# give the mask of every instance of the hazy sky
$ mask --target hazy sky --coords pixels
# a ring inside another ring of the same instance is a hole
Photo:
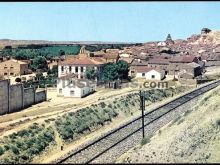
[[[0,2],[0,38],[17,39],[49,40],[66,41],[104,41],[141,42],[161,40],[165,39],[168,33],[170,33],[174,40],[180,38],[185,39],[192,34],[198,34],[203,27],[207,27],[214,30],[220,30],[220,2],[67,2],[28,2],[16,2],[6,3]]]

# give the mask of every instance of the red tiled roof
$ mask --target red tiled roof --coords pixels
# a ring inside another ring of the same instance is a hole
[[[110,53],[112,54],[108,53],[107,54],[103,54],[103,58],[108,59],[116,59],[120,56],[119,55],[117,52],[116,54]]]
[[[131,64],[134,59],[135,58],[127,57],[120,57],[119,61],[120,60],[122,60],[128,63],[129,64]]]
[[[150,68],[146,66],[136,66],[135,69],[138,73],[148,72],[149,71],[153,69],[154,68]]]
[[[188,63],[193,62],[193,60],[197,57],[189,55],[183,55],[185,56],[180,56],[174,57],[169,61],[172,62],[181,62]]]
[[[168,65],[169,64],[169,60],[168,59],[160,58],[152,58],[154,59],[150,59],[148,62],[148,64],[167,64]]]
[[[63,61],[61,61],[60,60],[59,65],[101,65],[105,64],[104,59],[102,60],[101,58],[97,57],[96,58],[90,57],[71,57],[73,58],[68,58]]]

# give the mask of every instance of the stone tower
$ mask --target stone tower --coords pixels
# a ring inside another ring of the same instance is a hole
[[[167,45],[171,45],[174,44],[174,40],[173,42],[171,35],[169,33],[168,35],[165,42]]]

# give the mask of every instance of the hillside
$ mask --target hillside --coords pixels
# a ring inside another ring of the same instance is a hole
[[[91,45],[108,44],[136,44],[134,43],[117,42],[110,42],[94,41],[55,41],[39,40],[18,40],[4,39],[0,39],[0,47],[11,46],[15,46],[13,47],[20,45],[46,45],[44,44],[53,45]]]
[[[211,44],[215,45],[220,44],[220,31],[212,31],[206,34],[202,34],[199,38],[199,39],[194,42],[194,44]]]
[[[142,146],[141,145],[137,146],[119,158],[117,162],[130,163],[216,163],[220,161],[220,149],[219,151],[220,145],[220,103],[216,100],[220,100],[220,87],[219,87],[207,93],[200,99],[196,105],[192,106],[192,109],[189,109],[187,113],[183,114],[182,116],[171,122],[162,128]]]

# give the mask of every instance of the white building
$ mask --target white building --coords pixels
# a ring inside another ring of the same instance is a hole
[[[80,98],[85,96],[89,94],[94,92],[96,87],[96,85],[95,83],[85,79],[78,79],[75,74],[68,74],[70,75],[63,76],[59,78],[58,77],[57,86],[57,92],[58,96],[71,97],[78,97]]]
[[[161,70],[153,68],[149,68],[145,66],[137,66],[136,69],[136,78],[143,78],[147,80],[161,80],[165,78],[165,71],[163,70]]]

